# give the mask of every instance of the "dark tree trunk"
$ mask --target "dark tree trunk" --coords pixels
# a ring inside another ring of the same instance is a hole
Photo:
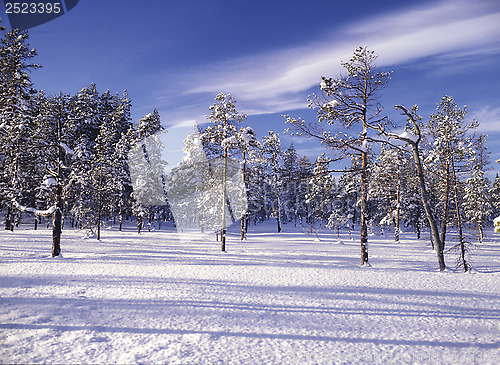
[[[397,196],[395,224],[395,242],[399,242],[400,230],[399,225],[400,227],[400,197],[401,193],[400,180],[400,173],[398,170],[397,177]]]
[[[457,220],[459,239],[460,250],[461,254],[460,259],[462,263],[465,273],[469,270],[469,264],[466,259],[466,248],[463,234],[462,225],[462,221],[460,213],[460,209],[458,197],[458,187],[456,174],[453,159],[451,163],[453,181],[454,189],[455,211]]]
[[[123,217],[122,212],[123,208],[121,203],[120,205],[119,216],[119,231],[122,231]]]
[[[246,222],[245,218],[245,214],[242,214],[241,217],[241,240],[244,240],[246,231],[245,228]]]
[[[245,228],[245,217],[246,213],[242,203],[241,214],[241,234],[240,236],[241,240],[244,240],[246,231]],[[242,169],[243,181],[243,185],[245,188],[245,180],[246,160],[246,154],[244,149],[243,151],[243,164]],[[243,193],[246,194],[246,189]],[[243,198],[243,194],[242,193],[242,198]]]
[[[479,238],[479,242],[480,244],[483,243],[484,237],[483,225],[481,219],[480,222],[478,224]]]
[[[221,234],[221,251],[224,252],[226,251],[226,209],[227,193],[226,189],[227,179],[227,167],[228,151],[226,147],[224,150],[224,165],[223,169],[222,200],[221,228],[220,232]]]
[[[424,176],[417,143],[412,143],[413,153],[416,167],[419,186],[421,197],[422,202],[430,228],[432,240],[434,242],[440,271],[445,270],[446,266],[444,260],[444,256],[443,247],[440,238],[436,222],[433,216],[428,200],[428,196],[425,184]]]
[[[137,228],[138,234],[140,234],[142,229],[142,217],[140,216],[138,216],[137,221]]]
[[[13,231],[14,229],[14,210],[13,203],[11,203],[7,206],[7,210],[5,218],[5,230],[8,230]]]
[[[59,184],[56,189],[55,204],[55,210],[53,214],[53,238],[52,253],[52,257],[60,256],[61,248],[60,243],[61,239],[62,225],[62,188]]]
[[[351,230],[354,230],[356,219],[356,211],[357,209],[356,204],[358,196],[357,197],[357,192],[355,192],[354,197],[353,214],[351,228]]]
[[[435,242],[435,246],[440,272],[446,269],[444,258],[444,251],[435,219],[434,218],[428,200],[428,194],[426,188],[422,165],[420,157],[418,144],[421,138],[421,135],[417,120],[411,112],[401,105],[397,105],[395,109],[400,109],[411,121],[414,127],[416,133],[417,139],[416,141],[408,138],[402,138],[399,136],[390,134],[390,136],[400,140],[404,141],[412,146],[413,155],[417,174],[419,188],[422,202],[430,228],[431,240]],[[381,133],[384,133],[383,129]]]
[[[224,252],[226,251],[226,230],[224,229],[222,230],[221,231],[221,251]]]
[[[441,226],[441,242],[444,250],[446,240],[447,226],[448,221],[449,205],[449,195],[450,185],[449,170],[449,166],[447,167],[446,176],[445,189],[444,194],[443,203],[443,208]]]
[[[368,245],[367,247],[368,240],[367,223],[366,219],[367,211],[367,204],[366,181],[366,170],[368,161],[367,160],[367,152],[362,152],[361,156],[362,158],[361,174],[360,179],[361,196],[360,203],[360,208],[361,212],[360,216],[361,220],[360,236],[361,260],[361,266],[362,266],[368,263]]]

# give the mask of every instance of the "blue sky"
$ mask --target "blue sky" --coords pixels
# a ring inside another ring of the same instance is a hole
[[[397,121],[400,116],[393,111],[393,104],[418,105],[424,117],[431,113],[442,96],[451,94],[459,105],[467,105],[470,118],[477,118],[481,124],[480,131],[489,135],[488,144],[492,152],[492,160],[500,158],[500,0],[391,1],[268,1],[207,0],[162,1],[80,0],[79,4],[64,16],[30,30],[31,45],[40,53],[36,61],[44,66],[31,75],[36,87],[50,93],[67,92],[73,94],[94,81],[101,92],[107,89],[120,93],[126,89],[133,103],[133,117],[135,121],[157,107],[166,126],[204,122],[209,106],[218,92],[230,93],[236,98],[238,110],[249,114],[248,122],[261,136],[271,129],[281,133],[286,126],[282,114],[314,119],[314,114],[307,110],[307,96],[315,92],[322,76],[338,76],[342,71],[340,61],[347,60],[358,45],[366,45],[380,55],[378,64],[382,70],[394,70],[393,78],[384,91],[382,101],[389,115]],[[311,156],[321,154],[322,147],[284,135],[282,141],[287,147],[292,141],[300,152]],[[4,24],[9,26],[2,8]],[[500,172],[500,165],[492,164]]]

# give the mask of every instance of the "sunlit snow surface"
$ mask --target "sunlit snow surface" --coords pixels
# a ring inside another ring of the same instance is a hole
[[[321,232],[318,236],[305,234],[291,224],[285,225],[282,233],[276,235],[274,221],[258,226],[250,226],[247,241],[238,241],[237,223],[232,226],[228,238],[227,253],[221,253],[213,235],[191,237],[186,233],[179,237],[171,226],[137,235],[131,224],[123,233],[113,228],[105,230],[101,241],[82,238],[83,232],[64,230],[62,240],[63,258],[50,258],[51,230],[32,231],[27,225],[13,232],[0,231],[0,363],[143,363],[196,364],[218,363],[251,364],[500,364],[500,236],[489,232],[487,242],[474,251],[475,272],[466,274],[451,270],[437,272],[437,261],[424,240],[416,240],[413,233],[403,233],[401,244],[394,244],[390,236],[370,235],[370,268],[359,268],[359,240],[350,241],[346,233],[341,233],[340,242],[332,231]],[[456,253],[446,253],[447,265],[454,266]]]

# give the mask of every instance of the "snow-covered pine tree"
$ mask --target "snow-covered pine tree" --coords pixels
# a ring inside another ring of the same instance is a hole
[[[157,191],[159,185],[154,182],[162,177],[164,164],[161,160],[161,148],[163,147],[158,133],[162,131],[161,118],[156,108],[153,112],[146,115],[139,122],[136,128],[136,134],[133,143],[133,150],[141,154],[142,158],[134,158],[133,163],[129,163],[130,172],[132,176],[132,182],[134,187],[134,191],[133,195],[134,199],[132,210],[137,219],[137,225],[138,233],[142,231],[144,218],[150,218],[154,213],[155,205],[151,202],[162,200],[154,198],[161,194],[164,196],[164,191]],[[144,166],[140,166],[141,162]]]
[[[329,149],[333,150],[335,155],[333,160],[339,160],[354,156],[359,156],[361,160],[360,181],[360,209],[361,223],[360,234],[361,262],[362,266],[368,263],[367,200],[367,187],[368,143],[375,140],[369,134],[369,130],[376,129],[383,126],[387,123],[386,119],[381,115],[382,107],[378,100],[381,89],[386,85],[390,78],[390,72],[377,72],[375,62],[378,56],[373,52],[364,47],[358,47],[349,61],[341,63],[347,72],[347,76],[342,76],[336,79],[323,77],[320,85],[322,96],[316,96],[309,102],[309,106],[317,111],[318,117],[318,122],[308,123],[300,119],[287,117],[287,122],[293,125],[299,134],[312,137],[320,141]]]
[[[100,122],[98,113],[99,97],[95,83],[83,88],[72,98],[71,107],[71,116],[67,128],[68,132],[74,136],[70,146],[74,153],[70,168],[70,173],[68,181],[63,190],[63,195],[66,201],[70,202],[71,206],[70,211],[74,218],[76,227],[80,229],[87,229],[92,232],[95,222],[94,218],[95,214],[94,200],[96,195],[92,179],[95,141],[99,133]]]
[[[109,90],[102,94],[100,98],[99,117],[101,122],[99,134],[96,139],[96,143],[94,147],[95,153],[95,161],[94,166],[100,165],[96,172],[99,176],[98,196],[100,201],[98,203],[99,209],[97,214],[103,213],[107,217],[115,217],[118,211],[118,206],[124,203],[123,198],[124,183],[128,178],[127,159],[126,154],[128,153],[127,146],[122,139],[127,137],[127,133],[132,128],[132,124],[130,114],[130,101],[126,92],[122,97],[118,95],[111,95]],[[121,150],[117,152],[117,146],[122,141]],[[98,224],[98,238],[100,238],[100,230]]]
[[[466,155],[470,152],[468,145],[471,138],[466,136],[471,130],[477,128],[477,121],[465,124],[466,107],[460,109],[451,96],[444,96],[439,104],[437,105],[436,112],[431,114],[430,119],[427,125],[427,130],[431,137],[431,152],[429,157],[427,157],[427,161],[436,165],[435,173],[439,174],[441,183],[441,193],[440,200],[442,204],[441,233],[441,244],[445,247],[447,227],[450,216],[450,208],[451,198],[455,196],[455,203],[458,203],[459,178],[458,175],[461,171],[461,165],[464,164]],[[456,219],[458,219],[459,236],[462,236],[460,232],[462,227],[460,213],[460,204],[455,204]],[[459,238],[461,246],[463,243],[463,238]]]
[[[484,238],[484,227],[486,222],[492,218],[493,212],[493,208],[490,196],[490,183],[484,174],[489,168],[489,152],[486,146],[486,135],[481,135],[474,139],[474,153],[470,161],[470,175],[465,181],[463,185],[464,192],[463,201],[464,212],[468,222],[477,226],[478,230],[478,242],[481,244]]]
[[[281,225],[282,223],[282,200],[281,196],[282,192],[282,184],[281,173],[282,169],[281,165],[283,157],[279,135],[273,131],[269,131],[267,136],[263,136],[262,147],[263,162],[267,165],[269,186],[272,186],[274,194],[273,214],[275,215],[277,223],[277,232],[280,233],[282,229]]]
[[[254,225],[262,222],[268,218],[268,212],[271,211],[272,192],[266,177],[266,170],[264,165],[262,162],[261,149],[256,149],[251,151],[250,157],[246,165],[245,175],[247,184],[247,195],[248,207],[247,211],[249,215],[248,219],[253,220]]]
[[[60,92],[59,96],[51,98],[51,114],[47,120],[47,131],[46,140],[48,140],[48,151],[46,163],[47,172],[45,176],[44,184],[55,190],[54,197],[54,211],[52,215],[53,223],[53,243],[52,256],[59,256],[61,249],[60,245],[61,240],[63,212],[64,206],[62,191],[68,176],[69,172],[67,167],[74,152],[68,146],[70,134],[65,134],[65,127],[70,117],[69,96]]]
[[[299,160],[298,180],[298,184],[296,198],[297,215],[298,215],[302,224],[305,220],[307,224],[309,222],[308,220],[310,215],[309,206],[307,203],[307,197],[310,192],[311,188],[309,182],[313,174],[314,165],[307,156],[302,156]]]
[[[109,202],[111,185],[109,181],[112,175],[110,163],[115,145],[119,136],[113,113],[115,106],[108,90],[100,96],[98,106],[99,132],[95,140],[93,152],[91,180],[96,196],[95,206],[96,210],[96,219],[97,239],[100,240],[101,236],[101,226],[103,218],[103,214],[109,214]]]
[[[403,151],[401,155],[402,159],[402,171],[401,182],[400,213],[402,221],[404,221],[406,227],[410,227],[414,229],[416,233],[417,239],[421,239],[421,228],[427,225],[425,218],[425,213],[422,204],[419,191],[418,180],[415,170],[414,162],[411,154],[407,151]]]
[[[352,194],[351,188],[358,185],[349,184],[350,180],[348,177],[346,180],[346,174],[342,174],[339,179],[334,194],[331,213],[328,219],[327,228],[336,229],[338,237],[339,239],[340,228],[348,228],[349,238],[352,239],[351,230],[352,232],[353,226],[354,215],[356,208],[356,194]]]
[[[331,174],[329,170],[329,162],[324,153],[316,159],[312,177],[309,180],[310,189],[307,195],[307,202],[309,206],[311,231],[314,229],[314,225],[317,220],[321,223],[318,225],[322,228],[324,220],[329,218],[332,212],[332,208],[331,205],[335,194],[336,186],[334,177]]]
[[[206,157],[201,139],[200,132],[196,129],[184,139],[183,151],[185,155],[178,165],[172,168],[166,179],[166,188],[168,200],[174,216],[176,228],[179,232],[183,232],[188,229],[200,228],[203,233],[207,230],[216,230],[219,226],[219,221],[215,213],[216,207],[208,206],[214,201],[220,201],[220,191],[216,186],[222,182],[215,179],[210,173],[209,161]]]
[[[14,229],[14,201],[22,198],[21,194],[25,164],[32,146],[33,122],[29,112],[28,103],[33,93],[29,72],[42,66],[29,62],[37,55],[36,50],[30,48],[28,41],[29,37],[28,32],[14,29],[6,33],[1,40],[0,53],[0,153],[3,157],[2,175],[0,179],[3,206],[7,208],[5,219],[5,228],[10,230]]]
[[[133,191],[128,161],[128,155],[135,132],[132,125],[127,132],[122,134],[122,135],[115,147],[112,163],[114,174],[112,182],[113,186],[113,190],[116,195],[115,198],[118,210],[119,231],[122,230],[124,214],[131,214],[131,199]]]
[[[493,217],[497,217],[500,216],[500,177],[498,173],[497,173],[492,186],[490,190],[491,202],[493,210]]]
[[[241,127],[237,136],[237,142],[241,151],[242,156],[241,159],[243,179],[243,183],[240,190],[241,198],[240,196],[241,201],[248,201],[247,192],[248,180],[246,172],[248,161],[252,158],[252,154],[257,148],[261,148],[260,142],[257,140],[255,132],[251,127]],[[241,204],[240,221],[240,238],[243,240],[247,231],[248,217],[247,211],[248,209],[248,203],[246,204]]]
[[[371,176],[368,191],[368,198],[373,202],[377,204],[374,214],[375,221],[383,228],[384,225],[393,225],[394,229],[394,238],[395,242],[399,242],[401,207],[401,201],[403,181],[402,181],[404,173],[403,170],[404,164],[401,150],[395,149],[391,149],[383,145],[380,152],[370,171]]]
[[[62,186],[68,173],[66,165],[72,153],[65,141],[63,128],[69,117],[68,96],[61,93],[59,96],[50,98],[39,97],[36,112],[37,130],[36,143],[31,148],[39,153],[30,157],[40,160],[41,166],[33,170],[33,174],[43,174],[43,181],[41,188],[47,190],[47,196],[52,200],[51,207],[43,212],[33,207],[27,207],[16,200],[14,202],[16,208],[23,212],[32,213],[39,216],[52,216],[53,237],[52,242],[52,256],[54,257],[59,255],[61,251],[61,236],[63,220],[63,211]],[[23,196],[25,191],[19,190],[19,196]],[[23,180],[29,180],[30,176],[24,176]]]
[[[227,216],[231,214],[227,196],[227,171],[228,161],[230,154],[234,149],[238,149],[238,142],[237,137],[239,129],[238,124],[242,123],[246,118],[245,114],[238,112],[235,105],[236,101],[230,94],[219,93],[215,98],[215,103],[209,107],[210,113],[207,117],[211,124],[204,130],[202,137],[209,151],[208,158],[221,157],[223,164],[222,173],[220,177],[222,182],[221,188],[222,204],[220,211],[221,219],[220,233],[221,231],[221,251],[226,252],[226,222]]]
[[[299,157],[292,143],[289,148],[283,152],[282,180],[283,188],[282,197],[283,195],[283,205],[282,203],[284,217],[287,222],[294,221],[296,226],[298,215],[298,207],[297,203],[299,181],[298,177],[299,169]]]
[[[403,142],[410,146],[412,151],[414,161],[415,173],[418,183],[421,201],[423,206],[430,229],[431,239],[434,242],[440,271],[446,270],[444,258],[444,249],[440,237],[435,216],[430,203],[430,196],[424,176],[424,167],[422,160],[420,143],[422,140],[422,125],[421,121],[422,117],[418,115],[418,106],[414,105],[410,111],[402,105],[396,105],[395,108],[402,111],[402,115],[406,116],[407,120],[407,124],[403,133],[399,134],[392,133],[383,126],[379,126],[376,130],[381,134],[389,138],[393,138]]]

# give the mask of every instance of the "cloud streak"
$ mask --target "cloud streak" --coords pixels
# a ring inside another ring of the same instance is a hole
[[[335,31],[335,35],[328,40],[316,41],[304,46],[278,50],[244,58],[239,58],[204,67],[193,74],[184,86],[185,94],[209,93],[214,95],[220,91],[233,93],[249,114],[258,114],[305,108],[304,92],[319,83],[321,76],[335,76],[342,72],[340,61],[349,59],[355,47],[362,43],[380,53],[379,66],[395,66],[427,57],[457,55],[448,58],[448,62],[456,62],[460,60],[459,53],[468,54],[481,53],[484,49],[498,53],[500,34],[500,6],[490,2],[444,1],[436,4],[418,7],[374,17]]]
[[[496,107],[494,108],[490,106],[486,106],[480,109],[472,111],[469,113],[472,118],[476,119],[479,123],[477,130],[477,132],[486,133],[500,133],[500,107]]]

